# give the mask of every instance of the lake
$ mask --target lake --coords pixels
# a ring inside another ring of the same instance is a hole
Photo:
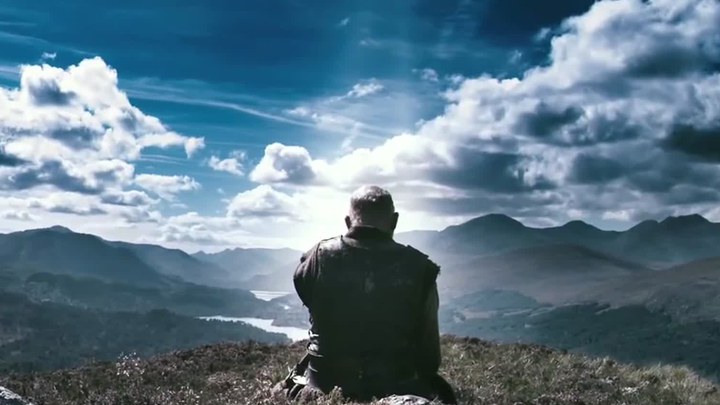
[[[278,291],[251,290],[250,292],[255,295],[255,297],[261,300],[268,301],[291,294],[290,292]]]
[[[199,319],[210,320],[216,320],[228,322],[242,322],[259,328],[269,332],[280,333],[284,334],[293,341],[299,341],[308,338],[308,330],[294,327],[285,327],[272,325],[273,319],[249,318],[239,318],[220,316],[210,316],[208,317],[202,317]]]

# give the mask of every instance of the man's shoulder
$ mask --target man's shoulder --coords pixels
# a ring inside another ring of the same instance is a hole
[[[440,272],[440,266],[430,259],[428,255],[410,245],[401,245],[412,255],[414,255],[417,260],[425,263],[426,267],[436,274]]]
[[[320,250],[338,250],[341,246],[341,236],[335,236],[327,238],[321,240],[315,244],[301,256],[301,262],[312,256],[317,254]]]

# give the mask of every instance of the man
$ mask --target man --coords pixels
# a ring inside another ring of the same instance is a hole
[[[414,248],[396,243],[392,238],[399,217],[390,194],[378,186],[364,186],[352,194],[349,214],[344,218],[348,230],[345,235],[321,241],[303,255],[294,275],[294,284],[298,295],[309,311],[311,326],[307,355],[280,387],[292,398],[311,393],[327,394],[338,386],[349,399],[361,401],[393,395],[415,395],[452,404],[456,403],[452,389],[437,373],[441,361],[438,322],[438,295],[436,283],[439,267]]]

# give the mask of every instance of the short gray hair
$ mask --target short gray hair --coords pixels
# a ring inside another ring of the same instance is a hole
[[[391,194],[386,190],[378,186],[370,185],[360,187],[351,195],[350,204],[350,217],[352,222],[356,224],[371,223],[391,217],[395,210],[394,203]]]

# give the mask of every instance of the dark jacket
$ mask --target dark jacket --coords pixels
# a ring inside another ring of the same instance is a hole
[[[413,377],[435,375],[440,364],[440,349],[437,313],[438,309],[438,296],[436,283],[439,267],[416,249],[396,243],[390,235],[372,227],[353,227],[346,235],[321,241],[303,256],[294,276],[295,289],[310,313],[311,331],[308,352],[311,356],[310,367],[316,377],[321,375],[324,385],[363,390],[393,390],[392,385]]]

